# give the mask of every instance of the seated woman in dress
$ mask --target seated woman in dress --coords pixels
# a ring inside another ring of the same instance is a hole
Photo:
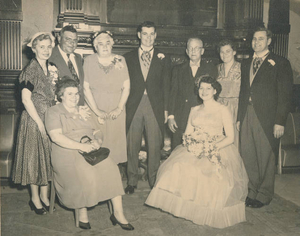
[[[123,213],[122,200],[122,196],[124,192],[118,167],[114,161],[109,157],[94,166],[90,165],[79,152],[90,152],[101,147],[103,140],[99,124],[96,117],[92,115],[85,120],[81,116],[78,109],[79,95],[77,82],[67,77],[63,77],[63,79],[58,81],[56,90],[57,100],[61,102],[47,111],[45,123],[48,132],[53,143],[51,157],[54,174],[54,183],[57,195],[61,203],[65,206],[72,209],[79,209],[79,227],[90,230],[90,226],[87,213],[87,207],[91,207],[96,205],[102,201],[111,200],[113,207],[113,212],[110,219],[114,225],[119,224],[124,230],[134,230],[133,226],[127,221]],[[87,136],[92,139],[92,143],[81,143],[80,141],[83,136]]]
[[[218,70],[218,81],[222,86],[222,91],[219,96],[218,102],[227,106],[231,112],[234,124],[234,134],[235,136],[234,143],[238,148],[239,134],[236,124],[237,119],[238,101],[240,89],[241,81],[241,63],[235,60],[236,51],[235,46],[232,41],[226,39],[221,41],[218,46],[218,50],[220,54],[220,57],[223,62],[217,66]]]
[[[245,200],[248,191],[247,188],[248,178],[241,158],[235,145],[233,145],[234,135],[232,117],[228,108],[216,101],[222,89],[220,84],[212,77],[206,75],[197,80],[197,84],[200,98],[203,100],[203,104],[192,108],[190,113],[186,130],[183,136],[183,145],[179,145],[171,154],[170,156],[159,168],[155,185],[151,191],[146,201],[147,205],[159,208],[174,215],[191,221],[200,225],[206,225],[218,228],[224,228],[245,221]]]

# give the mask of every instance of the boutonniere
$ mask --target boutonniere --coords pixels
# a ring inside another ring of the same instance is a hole
[[[163,58],[164,60],[165,56],[163,53],[159,53],[158,52],[157,57],[162,60]]]
[[[48,67],[48,69],[50,76],[49,76],[52,81],[51,82],[54,86],[58,80],[58,71],[57,67],[53,64],[49,64]]]
[[[268,62],[273,66],[276,64],[274,60],[270,59],[268,59]]]
[[[116,55],[117,56],[114,56],[112,63],[114,64],[115,68],[119,70],[123,68],[124,66],[121,61],[122,60],[120,56]]]

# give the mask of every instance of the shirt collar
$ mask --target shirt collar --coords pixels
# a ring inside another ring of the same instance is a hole
[[[270,51],[268,49],[264,51],[265,52],[261,54],[264,56],[260,57],[255,53],[253,55],[253,59],[257,58],[261,58],[263,60],[269,55]]]
[[[58,47],[58,48],[65,61],[68,61],[69,59],[67,55],[67,53],[65,53],[61,48],[59,44]],[[73,56],[74,58],[74,53],[71,53],[70,56],[70,60]]]
[[[190,66],[190,67],[194,67],[195,66],[200,67],[201,58],[197,63],[193,63],[190,59],[190,64],[189,62]]]

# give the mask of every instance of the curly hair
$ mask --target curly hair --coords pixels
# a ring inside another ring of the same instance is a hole
[[[55,93],[59,102],[62,102],[61,96],[62,97],[66,88],[70,87],[74,87],[79,89],[79,85],[76,81],[72,79],[68,76],[65,76],[63,77],[57,81],[56,85],[56,89]]]
[[[236,51],[236,47],[234,43],[230,40],[229,39],[225,39],[221,41],[218,43],[218,51],[220,54],[221,47],[228,45],[232,47],[231,48],[234,50],[232,51]]]
[[[212,87],[216,90],[216,94],[214,94],[214,99],[216,100],[218,99],[220,94],[222,90],[222,87],[220,83],[214,78],[207,74],[205,75],[203,75],[196,79],[195,84],[198,92],[199,88],[200,90],[201,83],[206,83],[211,84]]]

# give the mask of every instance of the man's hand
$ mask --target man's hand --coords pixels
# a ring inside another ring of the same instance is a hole
[[[275,124],[273,129],[273,133],[275,138],[281,138],[279,137],[283,136],[284,132],[284,126],[283,126],[276,124]]]
[[[168,126],[170,130],[174,133],[175,133],[177,128],[178,128],[177,124],[174,118],[169,118],[168,121]]]
[[[237,130],[240,131],[240,121],[237,121],[236,126]]]

